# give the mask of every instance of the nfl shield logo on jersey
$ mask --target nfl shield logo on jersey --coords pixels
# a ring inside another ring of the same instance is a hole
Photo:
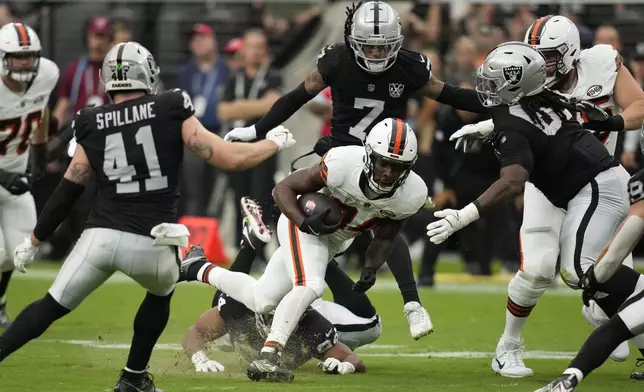
[[[402,94],[405,86],[401,83],[390,83],[389,86],[389,92],[391,97],[394,98],[399,98]]]
[[[517,85],[521,81],[523,74],[523,66],[509,66],[503,68],[503,76],[506,81],[512,85]]]

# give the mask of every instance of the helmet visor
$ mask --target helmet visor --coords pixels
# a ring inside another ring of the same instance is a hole
[[[372,179],[380,188],[392,188],[411,168],[414,162],[402,162],[384,157],[373,152],[372,157]]]
[[[381,38],[365,38],[352,36],[350,42],[356,56],[365,63],[368,69],[373,72],[382,72],[391,66],[402,46],[403,36],[385,39]]]
[[[483,73],[480,67],[477,73],[477,80],[476,89],[478,97],[483,106],[491,107],[500,105],[504,103],[498,92],[503,87],[504,81],[500,78],[486,77]]]

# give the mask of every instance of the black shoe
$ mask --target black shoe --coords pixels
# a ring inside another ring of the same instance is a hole
[[[247,370],[247,374],[248,378],[254,381],[258,381],[265,380],[271,382],[285,382],[289,383],[293,381],[294,377],[292,372],[285,368],[281,367],[281,361],[280,354],[276,352],[260,352],[258,359],[250,363]]]
[[[146,372],[141,374],[130,373],[122,370],[119,378],[113,392],[163,392],[163,390],[157,389],[154,384],[152,375]]]
[[[634,369],[631,373],[630,378],[631,380],[640,381],[644,380],[644,370],[636,370]],[[644,363],[644,358],[638,358],[636,361],[636,368],[637,368],[641,367]]]
[[[197,280],[197,274],[199,270],[204,264],[208,262],[205,256],[204,251],[202,247],[193,245],[187,253],[181,263],[180,268],[180,273],[179,282],[186,281],[193,281]]]
[[[417,285],[420,287],[434,287],[435,283],[434,276],[430,275],[422,275],[418,277],[417,281]]]

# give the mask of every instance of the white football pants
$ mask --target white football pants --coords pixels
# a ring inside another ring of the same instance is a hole
[[[29,191],[21,195],[13,195],[1,186],[0,188],[0,273],[14,270],[13,257],[14,250],[30,235],[36,224],[37,220],[37,216],[34,199]]]
[[[61,305],[70,310],[74,309],[88,296],[108,279],[114,272],[119,271],[130,277],[152,294],[158,296],[167,296],[172,292],[179,277],[179,266],[180,260],[178,248],[173,246],[155,246],[151,237],[105,228],[91,228],[83,231],[78,241],[62,266],[55,280],[49,290],[50,295]]]

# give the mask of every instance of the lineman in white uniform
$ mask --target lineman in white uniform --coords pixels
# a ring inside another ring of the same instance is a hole
[[[640,128],[644,118],[644,94],[628,70],[622,66],[620,54],[609,45],[598,45],[582,51],[580,47],[579,33],[573,22],[562,16],[547,16],[534,22],[526,34],[525,41],[539,49],[546,59],[548,70],[548,86],[568,97],[589,101],[602,108],[609,114],[615,114],[622,108],[623,112],[604,121],[590,121],[582,114],[578,119],[586,123],[585,127],[596,131],[596,136],[603,142],[610,153],[614,154],[618,134],[606,132]],[[509,283],[505,330],[498,344],[492,363],[493,370],[503,376],[519,378],[533,375],[533,371],[525,366],[521,356],[521,332],[527,318],[541,296],[554,280],[557,260],[560,249],[560,235],[565,213],[562,209],[555,207],[532,183],[525,183],[523,222],[520,233],[522,258],[521,268]],[[465,151],[471,138],[485,136],[492,132],[494,125],[489,121],[467,126],[453,135],[451,140],[458,139],[457,148],[461,145]],[[591,325],[596,327],[608,319],[604,311],[592,300],[589,307],[584,307],[583,314]],[[578,275],[572,266],[562,264],[561,275],[564,281],[573,287]],[[628,346],[625,342],[612,355],[612,359],[624,361],[628,356]],[[624,264],[632,266],[632,258],[629,254]]]
[[[23,23],[10,23],[0,28],[0,57],[2,61],[2,83],[0,83],[0,233],[0,271],[2,275],[0,282],[0,328],[7,328],[10,323],[6,310],[6,290],[14,268],[13,259],[13,251],[33,229],[37,219],[34,199],[29,191],[31,182],[43,172],[46,164],[46,145],[49,129],[49,110],[47,106],[50,95],[57,83],[60,71],[54,62],[40,56],[42,50],[39,38],[33,29]],[[31,167],[31,180],[27,174],[30,156],[33,161]]]
[[[222,268],[206,265],[202,262],[181,266],[188,274],[188,279],[208,282],[257,313],[275,312],[271,330],[258,360],[251,363],[248,370],[249,378],[275,378],[278,373],[285,373],[280,367],[280,353],[307,307],[323,293],[325,285],[324,277],[328,262],[338,253],[347,247],[352,239],[365,230],[375,229],[375,238],[367,252],[367,260],[356,289],[366,292],[375,282],[375,273],[388,256],[395,237],[405,219],[415,214],[427,202],[427,186],[411,169],[417,157],[417,141],[411,129],[403,120],[388,118],[376,124],[367,137],[365,147],[351,146],[332,148],[322,159],[319,165],[296,171],[276,186],[273,196],[282,213],[277,226],[278,239],[281,245],[269,262],[264,274],[257,280],[243,273],[235,273]],[[340,227],[328,227],[322,223],[323,215],[316,213],[306,217],[298,206],[297,196],[320,190],[336,199],[342,206],[344,217]],[[286,373],[282,379],[293,379]]]

